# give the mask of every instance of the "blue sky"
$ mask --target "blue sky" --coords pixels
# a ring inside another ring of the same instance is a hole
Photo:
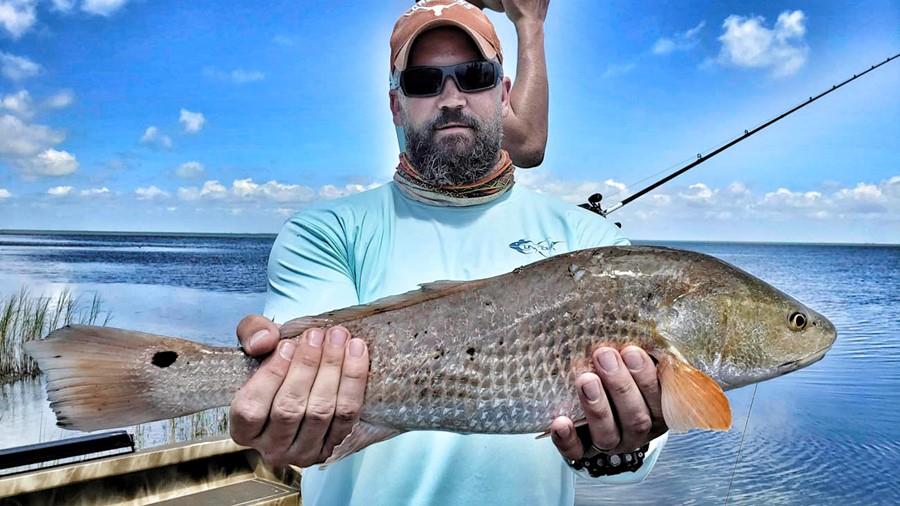
[[[184,2],[109,0],[0,0],[0,228],[236,232],[276,232],[287,216],[314,201],[338,197],[388,181],[398,154],[387,102],[388,39],[393,23],[408,1],[300,2]],[[551,89],[550,137],[544,165],[517,173],[519,182],[576,202],[597,190],[620,198],[640,188],[639,181],[717,145],[827,87],[900,50],[900,1],[647,3],[558,0],[551,3],[546,32]],[[900,64],[898,60],[835,93],[613,215],[631,237],[642,239],[681,239],[900,243]],[[515,75],[515,30],[502,14],[492,14],[505,48],[507,74]]]

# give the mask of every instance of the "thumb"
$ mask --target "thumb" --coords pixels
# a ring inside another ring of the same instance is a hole
[[[242,319],[238,325],[236,333],[242,347],[247,354],[253,356],[262,356],[271,353],[276,347],[280,339],[279,326],[264,316],[258,315],[249,315]]]

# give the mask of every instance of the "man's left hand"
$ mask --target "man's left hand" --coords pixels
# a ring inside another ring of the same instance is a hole
[[[603,347],[597,349],[592,356],[593,369],[598,373],[584,373],[576,381],[576,387],[586,419],[593,445],[604,453],[610,454],[631,452],[664,433],[667,429],[662,413],[660,389],[655,365],[645,351],[635,346],[628,346],[620,353],[613,348]],[[577,434],[572,420],[566,417],[558,417],[551,425],[551,438],[564,457],[573,460],[580,460],[588,449],[582,443]]]

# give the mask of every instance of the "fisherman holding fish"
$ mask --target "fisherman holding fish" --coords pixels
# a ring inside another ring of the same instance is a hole
[[[515,166],[535,166],[542,160],[547,134],[547,85],[543,46],[543,25],[549,0],[485,0],[486,7],[503,10],[518,29],[519,59],[516,87],[502,72],[503,52],[493,25],[479,8],[461,0],[422,0],[400,16],[391,35],[391,77],[390,106],[403,148],[393,183],[300,212],[286,223],[272,249],[268,270],[268,293],[263,316],[246,316],[236,330],[246,353],[257,356],[271,355],[235,396],[230,412],[232,436],[238,443],[254,447],[272,464],[305,466],[302,490],[303,504],[573,504],[575,473],[615,483],[632,483],[645,479],[666,439],[656,365],[641,347],[599,348],[593,353],[592,372],[585,372],[575,382],[587,425],[578,429],[566,416],[546,421],[552,438],[535,440],[534,435],[494,435],[423,431],[408,432],[319,469],[359,421],[369,370],[369,349],[342,326],[308,329],[296,344],[291,340],[278,341],[280,321],[371,301],[417,288],[417,284],[438,279],[466,280],[493,276],[552,255],[592,247],[629,244],[616,227],[591,212],[513,184]],[[393,436],[360,423],[353,436],[366,438],[361,447]],[[633,472],[619,474],[596,465],[627,458]]]
[[[762,280],[707,254],[652,246],[633,246],[601,216],[513,184],[514,159],[541,158],[546,134],[546,83],[541,34],[548,0],[493,0],[486,6],[504,8],[519,30],[519,72],[527,74],[514,89],[502,73],[503,54],[493,26],[478,7],[461,0],[422,0],[398,19],[391,38],[391,112],[405,143],[393,183],[300,212],[285,224],[270,253],[265,315],[244,317],[236,329],[243,347],[215,347],[185,339],[107,327],[68,325],[24,346],[47,376],[46,391],[60,427],[89,432],[181,416],[230,403],[230,431],[234,441],[256,448],[270,464],[303,466],[303,504],[573,504],[576,473],[611,483],[634,483],[648,476],[669,430],[729,430],[733,417],[724,391],[790,373],[820,360],[836,340],[836,329],[825,317]],[[504,131],[518,131],[504,142]]]

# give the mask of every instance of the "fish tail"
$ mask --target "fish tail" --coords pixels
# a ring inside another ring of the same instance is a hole
[[[179,366],[190,363],[191,358],[210,352],[214,349],[184,340],[144,333],[105,327],[70,325],[54,331],[44,339],[26,343],[25,351],[35,359],[47,378],[47,392],[51,407],[56,414],[58,425],[64,428],[85,431],[131,426],[149,421],[175,417],[228,403],[228,398],[214,395],[180,397],[174,389],[178,383],[176,375],[184,376],[186,371],[177,372],[173,365],[180,360]]]

